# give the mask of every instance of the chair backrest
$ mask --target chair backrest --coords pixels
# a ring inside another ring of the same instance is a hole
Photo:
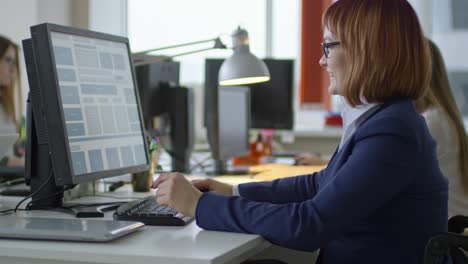
[[[468,227],[468,217],[458,215],[449,219],[448,224],[448,232],[444,232],[436,234],[430,238],[425,249],[424,264],[433,264],[446,263],[449,257],[451,258],[453,264],[468,264],[468,259],[464,252],[464,251],[468,251],[468,236],[463,235],[464,230]]]

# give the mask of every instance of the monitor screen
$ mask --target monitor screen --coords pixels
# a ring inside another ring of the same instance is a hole
[[[50,35],[53,49],[53,54],[59,88],[61,107],[66,129],[65,134],[71,160],[73,175],[77,176],[145,164],[147,164],[142,127],[140,120],[135,88],[127,45],[120,42],[52,31]]]
[[[87,182],[102,178],[143,171],[149,168],[148,150],[145,138],[135,77],[127,38],[85,30],[45,23],[31,27],[31,38],[23,40],[24,53],[30,89],[28,111],[28,134],[29,140],[26,147],[27,156],[26,165],[27,177],[31,182],[32,189],[36,188],[35,184],[48,179],[53,175],[51,186],[64,186]]]
[[[252,128],[289,129],[293,129],[293,86],[294,70],[293,72],[294,60],[263,59],[270,72],[271,77],[270,81],[264,83],[254,84],[250,86],[251,90],[251,110]]]
[[[271,78],[268,82],[250,85],[251,109],[251,128],[292,129],[294,120],[293,97],[294,60],[263,59],[270,72]],[[224,59],[207,59],[205,63],[205,127],[210,122],[209,113],[214,105],[214,101],[216,97],[218,85],[218,74]]]
[[[162,91],[161,90],[168,86],[173,87],[179,87],[179,75],[180,63],[175,61],[157,61],[148,64],[136,66],[135,69],[142,111],[143,115],[144,115],[145,125],[147,129],[153,129],[152,118],[159,115],[165,111],[163,102],[164,100],[161,95]]]
[[[235,156],[247,154],[249,151],[249,141],[250,101],[248,87],[220,87],[218,95],[218,122],[217,133],[219,137],[219,160],[227,160]]]

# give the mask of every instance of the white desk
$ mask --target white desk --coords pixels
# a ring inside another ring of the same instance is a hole
[[[161,227],[147,226],[142,230],[108,243],[92,243],[18,240],[10,239],[0,239],[0,263],[5,264],[36,263],[40,264],[71,263],[79,264],[90,263],[121,263],[129,264],[158,263],[169,264],[182,263],[186,264],[231,263],[239,263],[252,257],[271,245],[258,235],[251,235],[232,233],[208,231],[200,229],[194,221],[183,227]],[[18,215],[27,216],[52,217],[71,217],[66,214],[47,211],[34,211],[30,212],[19,212]],[[0,197],[0,203],[12,207],[18,199],[7,197]],[[117,201],[112,199],[91,197],[85,197],[86,202],[106,201]],[[112,212],[107,212],[105,218],[112,218]]]

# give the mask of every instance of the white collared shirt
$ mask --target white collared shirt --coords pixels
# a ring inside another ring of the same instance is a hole
[[[338,151],[345,144],[354,133],[357,127],[379,108],[380,104],[370,104],[366,103],[353,107],[346,102],[343,105],[343,111],[342,109],[341,114],[343,121],[343,132],[341,140],[339,146]]]

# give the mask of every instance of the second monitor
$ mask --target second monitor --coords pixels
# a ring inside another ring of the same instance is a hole
[[[271,81],[263,83],[248,85],[251,89],[250,93],[251,101],[251,128],[266,129],[293,129],[294,114],[293,103],[294,60],[282,59],[263,59],[270,72],[271,76]],[[219,70],[224,60],[222,59],[206,59],[205,64],[205,126],[207,126],[209,121],[207,118],[206,113],[211,111],[211,106],[215,100],[216,90],[218,87],[218,76]]]
[[[235,156],[243,155],[249,153],[249,139],[250,117],[250,95],[248,87],[232,86],[227,87],[219,87],[215,102],[213,109],[207,116],[209,120],[207,127],[208,139],[211,149],[213,158],[215,162],[215,168],[214,175],[230,174],[226,166],[227,161]]]

